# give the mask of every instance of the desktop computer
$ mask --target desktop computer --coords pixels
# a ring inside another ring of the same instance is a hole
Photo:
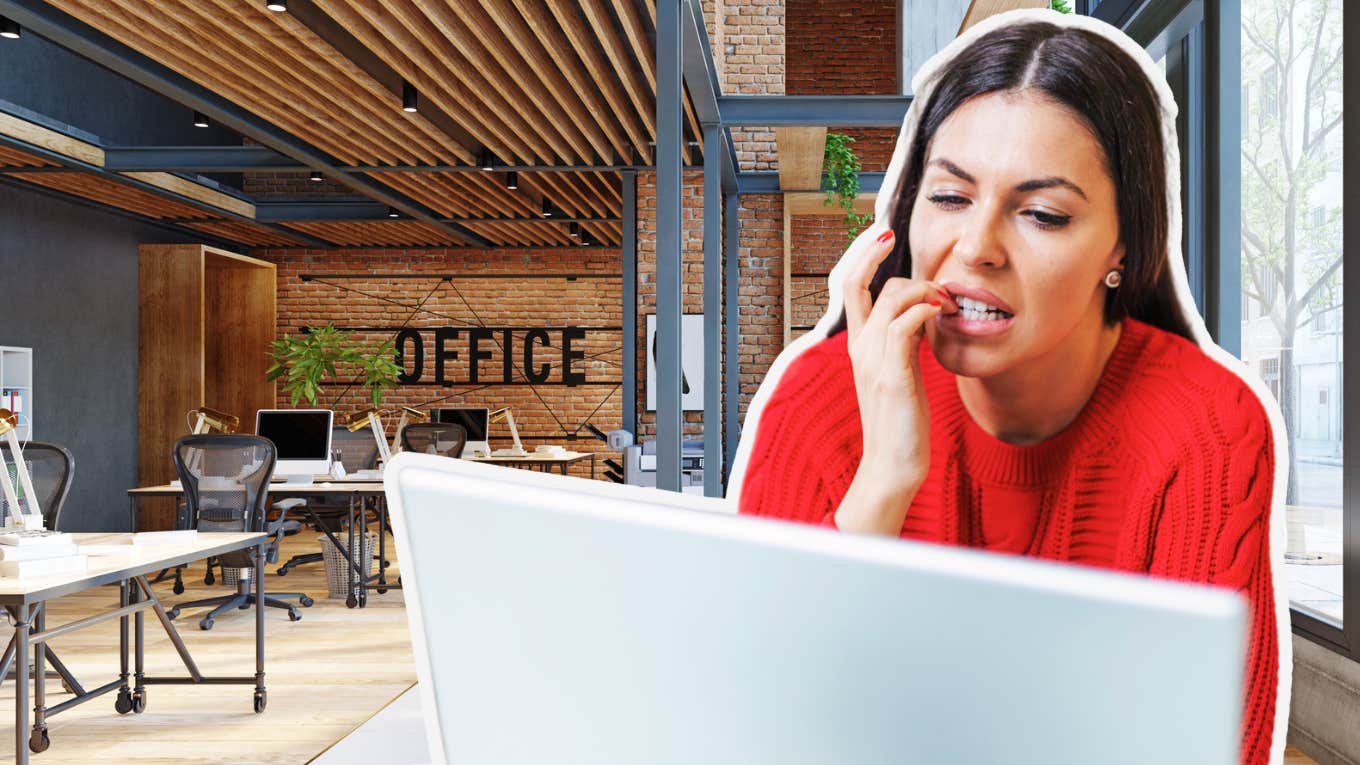
[[[324,409],[292,409],[288,410],[258,410],[256,418],[256,434],[268,439],[275,444],[277,455],[275,475],[284,477],[289,483],[311,483],[315,474],[325,475],[330,472],[333,411]]]
[[[455,423],[463,426],[467,433],[467,439],[461,457],[489,456],[491,452],[488,437],[490,410],[486,408],[436,408],[431,410],[431,421],[437,423]]]

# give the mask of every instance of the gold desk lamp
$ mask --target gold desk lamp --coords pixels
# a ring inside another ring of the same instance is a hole
[[[19,424],[18,414],[4,408],[0,408],[0,434],[8,444],[20,487],[30,502],[30,510],[34,509],[37,498],[28,469],[22,457],[22,451],[17,432]],[[36,513],[23,513],[14,484],[10,477],[10,469],[0,448],[0,489],[11,511],[11,518],[21,519],[18,525],[27,527],[26,516],[36,515],[41,519],[41,509]]]
[[[389,449],[393,454],[401,452],[403,449],[401,440],[403,432],[409,424],[424,423],[429,421],[429,415],[424,411],[404,406],[400,410],[401,414]]]
[[[351,415],[345,425],[351,434],[357,432],[368,426],[373,434],[379,450],[379,457],[383,467],[390,461],[392,453],[386,440],[380,417],[383,412],[378,409],[370,408]]]
[[[498,423],[504,421],[508,423],[514,443],[514,447],[510,449],[500,449],[492,451],[492,456],[504,456],[525,457],[529,454],[522,446],[513,415],[509,406],[492,412],[489,419],[490,423]]]
[[[239,426],[240,421],[238,416],[226,413],[203,406],[187,412],[187,419],[191,424],[190,429],[192,434],[197,435],[215,431],[226,434],[235,433]]]

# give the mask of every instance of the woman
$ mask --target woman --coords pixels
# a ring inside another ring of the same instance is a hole
[[[1248,599],[1250,627],[1241,750],[1242,763],[1278,762],[1282,757],[1289,668],[1287,604],[1272,575],[1283,527],[1270,519],[1279,479],[1278,407],[1228,368],[1236,362],[1210,342],[1188,296],[1180,259],[1175,106],[1165,82],[1145,52],[1119,31],[1096,20],[1041,11],[1016,11],[986,20],[934,57],[912,82],[915,94],[881,197],[876,224],[857,239],[831,276],[832,305],[822,324],[780,356],[754,400],[732,479],[741,512],[869,533],[989,549],[1235,588]]]

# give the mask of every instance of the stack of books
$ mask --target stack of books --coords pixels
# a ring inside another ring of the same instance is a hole
[[[38,529],[7,529],[0,529],[0,577],[13,578],[29,578],[86,571],[88,557],[74,541],[71,535],[60,532]]]

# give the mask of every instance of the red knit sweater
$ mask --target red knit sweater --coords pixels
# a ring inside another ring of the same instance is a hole
[[[955,376],[943,368],[923,341],[920,357],[930,414],[931,461],[928,476],[905,516],[901,537],[1008,552],[1235,588],[1249,599],[1250,624],[1241,763],[1267,764],[1274,724],[1278,676],[1278,646],[1268,542],[1274,464],[1268,417],[1248,386],[1187,340],[1130,318],[1089,402],[1070,426],[1040,444],[1014,447],[989,435],[974,422],[959,398]],[[862,431],[844,331],[808,349],[791,363],[763,409],[739,497],[740,512],[834,527],[834,513],[854,477],[862,454]]]

